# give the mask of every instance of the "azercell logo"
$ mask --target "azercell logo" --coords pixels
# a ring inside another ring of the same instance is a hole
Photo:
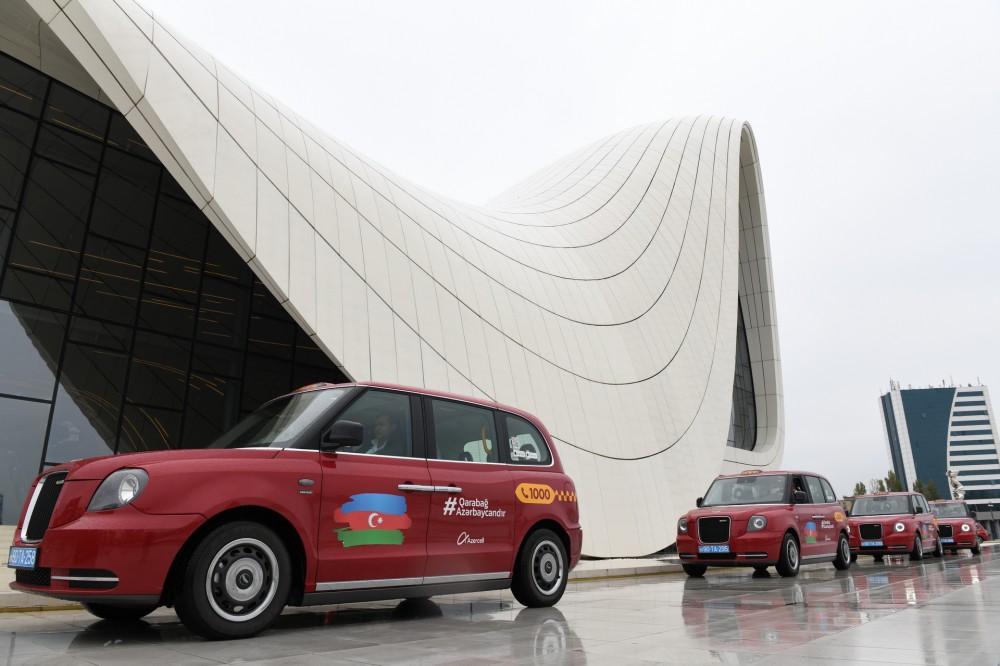
[[[443,515],[448,516],[453,515],[456,509],[457,501],[454,497],[449,497],[445,502],[443,510]]]

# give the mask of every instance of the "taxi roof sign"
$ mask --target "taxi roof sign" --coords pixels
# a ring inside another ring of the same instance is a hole
[[[748,470],[745,470],[740,473],[740,475],[747,475],[760,474],[762,470],[758,469],[752,469]]]

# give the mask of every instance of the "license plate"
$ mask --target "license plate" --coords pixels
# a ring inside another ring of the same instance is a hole
[[[883,541],[881,540],[864,540],[860,543],[862,547],[880,547],[884,546]]]
[[[36,564],[37,549],[32,547],[11,547],[9,552],[8,567],[12,568],[29,569],[34,569]]]
[[[728,544],[724,545],[699,545],[698,550],[699,553],[729,553],[730,549]]]
[[[951,544],[956,542],[953,538],[942,538],[941,541],[943,543],[947,543]]]

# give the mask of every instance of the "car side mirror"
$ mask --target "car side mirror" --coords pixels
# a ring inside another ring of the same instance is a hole
[[[792,492],[792,498],[793,504],[800,504],[807,503],[808,499],[805,491],[801,490],[797,490]]]
[[[699,496],[696,500],[696,507],[701,508],[703,504],[704,500],[704,498]]]
[[[322,437],[321,449],[326,451],[333,450],[346,446],[359,446],[363,441],[363,427],[360,423],[351,421],[338,420],[331,427]]]

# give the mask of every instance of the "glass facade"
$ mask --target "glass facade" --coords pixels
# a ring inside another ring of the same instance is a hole
[[[733,387],[733,396],[730,427],[727,445],[731,447],[748,450],[753,450],[756,444],[757,432],[756,405],[749,349],[742,307],[738,304],[736,359]]]
[[[947,457],[948,427],[951,420],[952,405],[955,397],[955,389],[948,387],[900,391],[907,431],[917,478],[923,482],[933,481],[940,490],[950,488],[946,474]],[[909,490],[914,480],[908,479],[905,487]]]
[[[0,497],[3,524],[15,523],[32,478],[45,467],[80,457],[204,445],[264,401],[302,385],[320,381],[340,382],[347,379],[303,332],[163,168],[121,114],[0,53],[0,341]]]

